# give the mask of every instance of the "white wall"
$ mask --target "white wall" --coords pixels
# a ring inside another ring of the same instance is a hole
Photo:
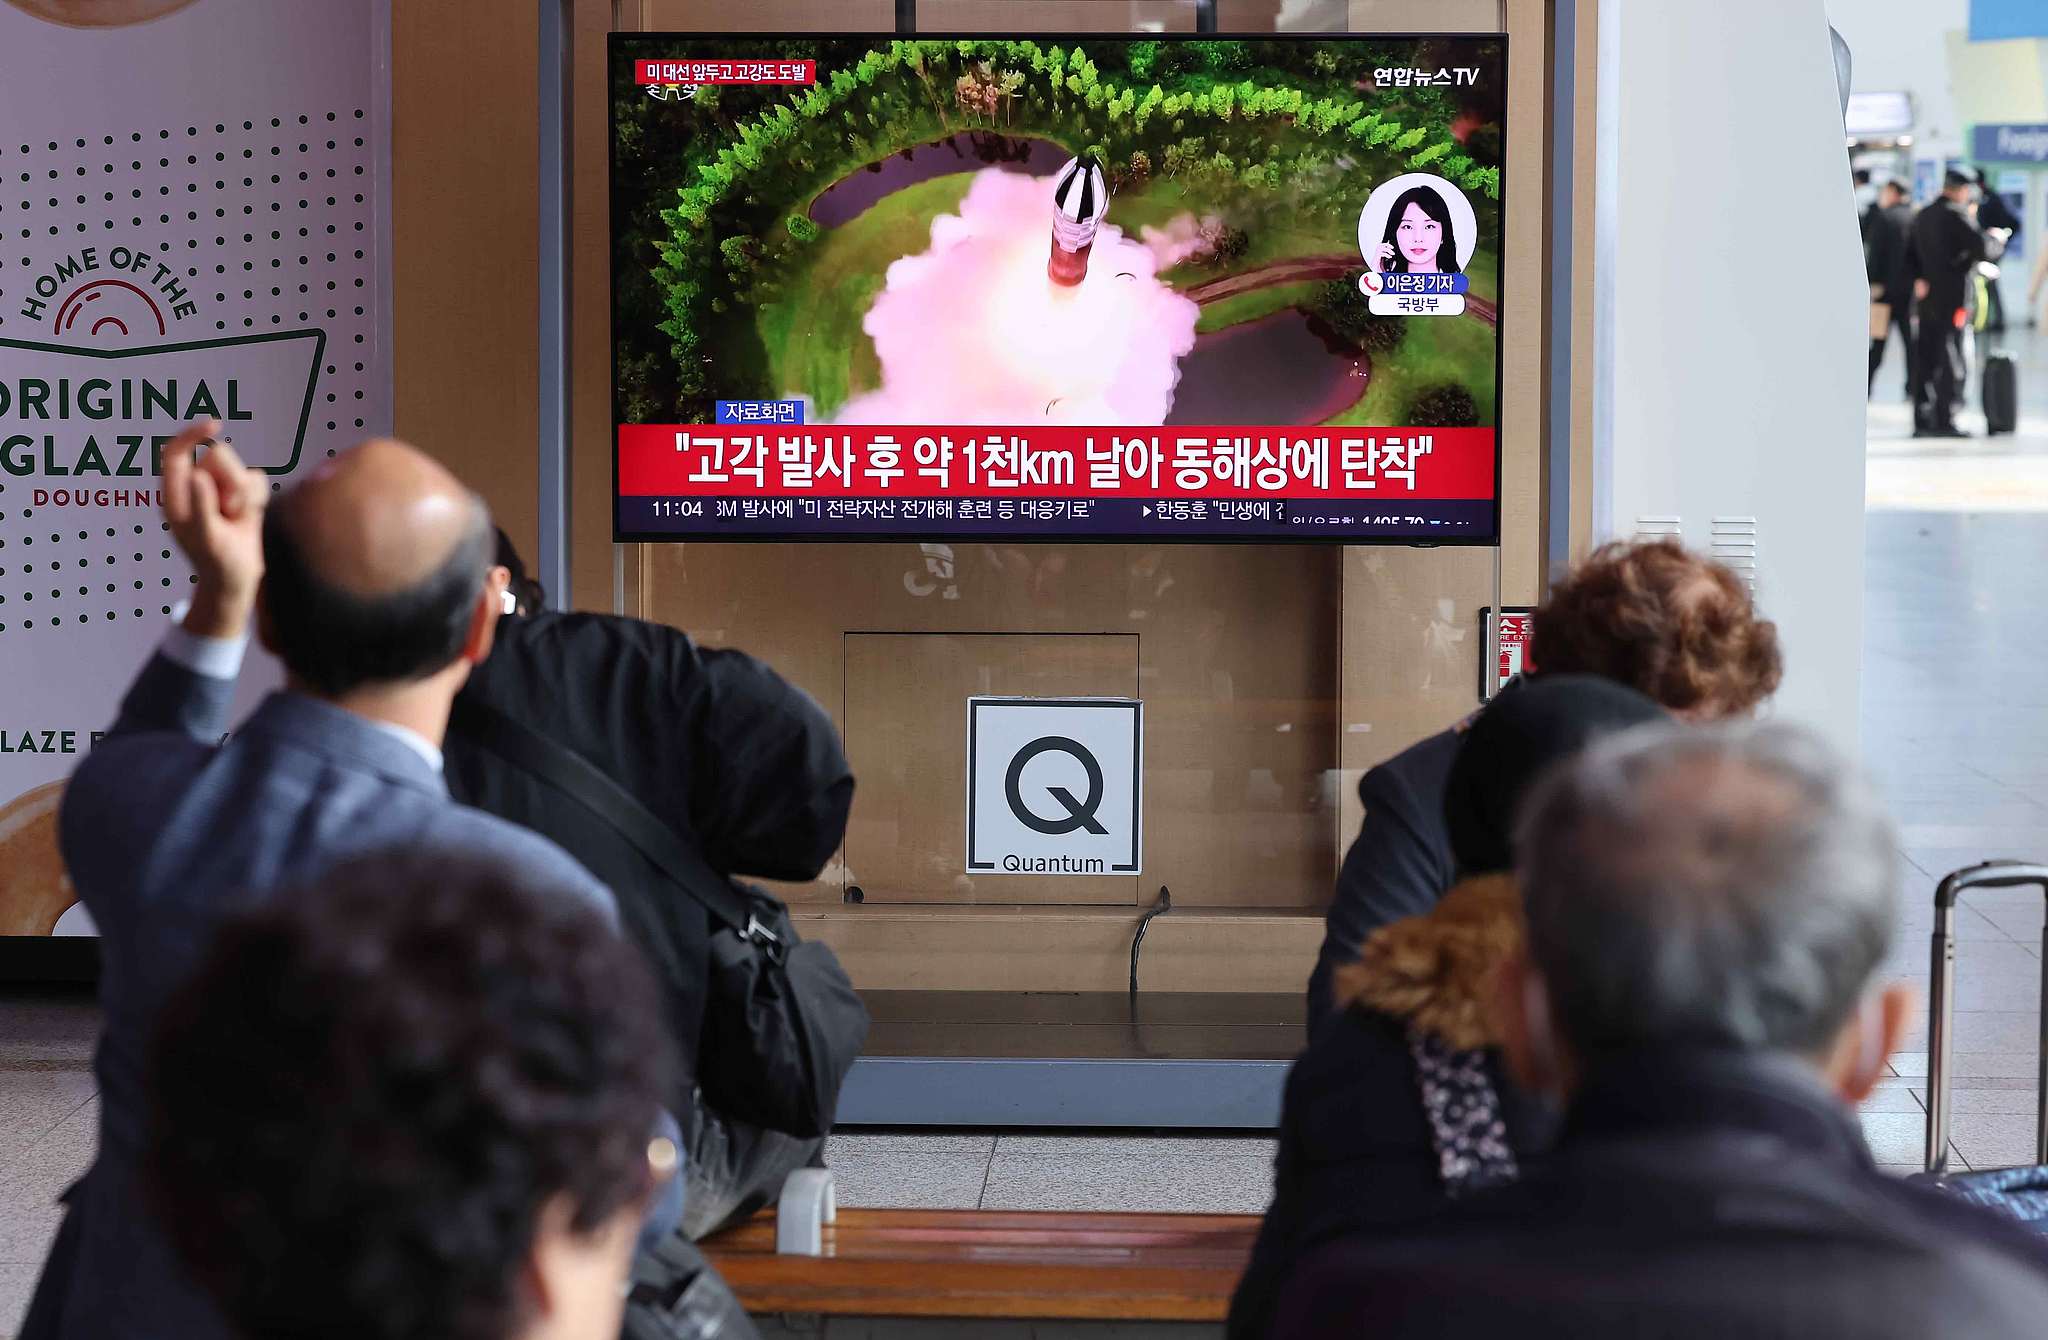
[[[1607,537],[1637,533],[1639,518],[1679,516],[1686,543],[1708,549],[1716,517],[1755,517],[1758,531],[1757,592],[1765,612],[1780,624],[1788,666],[1776,712],[1820,727],[1847,749],[1857,737],[1862,575],[1866,288],[1822,0],[1717,0],[1713,4],[1604,0],[1600,7],[1599,178],[1596,186],[1595,525]]]
[[[1946,49],[1946,34],[1968,29],[1968,0],[1827,0],[1823,7],[1827,18],[1850,45],[1853,62],[1852,88],[1858,92],[1911,91],[1917,104],[1919,125],[1915,155],[1937,158],[1964,153],[1965,128],[1951,94]]]

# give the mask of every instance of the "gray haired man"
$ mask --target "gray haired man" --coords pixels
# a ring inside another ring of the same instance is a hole
[[[1518,856],[1527,916],[1526,953],[1502,979],[1500,1000],[1511,1065],[1523,1085],[1555,1094],[1569,1110],[1558,1148],[1520,1182],[1473,1198],[1396,1243],[1337,1243],[1296,1272],[1276,1336],[1663,1338],[1852,1335],[1877,1338],[2034,1333],[2048,1310],[2048,1249],[2014,1224],[1876,1170],[1851,1111],[1876,1085],[1913,1009],[1910,990],[1872,981],[1890,946],[1899,895],[1895,831],[1880,805],[1846,761],[1813,736],[1785,726],[1649,727],[1598,743],[1539,787],[1524,810]]]

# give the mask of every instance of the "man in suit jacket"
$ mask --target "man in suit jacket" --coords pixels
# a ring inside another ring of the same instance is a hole
[[[1556,585],[1532,619],[1531,672],[1597,674],[1635,689],[1680,716],[1704,720],[1746,714],[1776,689],[1782,670],[1774,625],[1758,617],[1747,588],[1733,571],[1666,540],[1652,543],[1614,543],[1598,549]],[[1359,787],[1365,813],[1359,834],[1343,863],[1326,920],[1326,937],[1308,987],[1308,1028],[1313,1035],[1332,1012],[1331,980],[1336,969],[1357,959],[1368,936],[1383,925],[1431,911],[1457,878],[1444,817],[1446,785],[1464,721],[1369,769]]]
[[[1525,803],[1517,867],[1526,925],[1521,953],[1502,970],[1497,1004],[1509,1067],[1524,1090],[1562,1100],[1566,1123],[1555,1150],[1515,1181],[1462,1199],[1423,1222],[1349,1236],[1310,1254],[1281,1290],[1276,1339],[1450,1340],[1855,1336],[1878,1340],[2036,1334],[2048,1309],[2048,1243],[2010,1219],[1877,1171],[1853,1113],[1881,1077],[1915,1010],[1910,988],[1879,980],[1898,920],[1898,832],[1849,763],[1815,737],[1785,725],[1648,726],[1593,743]]]
[[[1915,271],[1915,315],[1920,395],[1916,405],[1915,436],[1957,437],[1966,435],[1954,422],[1965,374],[1962,335],[1971,271],[1988,255],[1985,235],[1968,208],[1975,179],[1961,171],[1946,172],[1941,197],[1921,210],[1914,223],[1910,247]]]
[[[1897,334],[1904,350],[1906,395],[1909,403],[1917,400],[1911,320],[1912,266],[1908,253],[1914,218],[1903,183],[1891,179],[1882,185],[1877,200],[1864,215],[1864,240],[1867,276],[1873,304],[1882,303],[1889,308],[1885,329],[1870,338],[1868,387],[1872,387],[1893,332]]]
[[[99,1157],[76,1191],[24,1332],[99,1337],[220,1337],[225,1327],[179,1266],[138,1192],[148,1045],[162,1004],[200,958],[221,920],[287,883],[311,881],[342,860],[382,849],[490,853],[616,918],[607,890],[546,839],[451,801],[440,773],[440,745],[453,696],[490,646],[507,578],[492,566],[492,525],[481,502],[420,451],[393,441],[370,441],[333,459],[267,510],[267,483],[220,444],[195,463],[192,453],[221,427],[196,424],[163,451],[164,516],[196,573],[189,609],[129,690],[110,733],[78,767],[62,805],[59,837],[72,879],[101,933],[104,1030],[95,1061],[102,1099]],[[252,616],[288,680],[223,744],[226,716]]]

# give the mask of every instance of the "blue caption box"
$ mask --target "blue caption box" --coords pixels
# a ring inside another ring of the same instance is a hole
[[[1404,295],[1439,295],[1462,294],[1468,291],[1469,285],[1468,277],[1462,273],[1410,273],[1388,272],[1383,274],[1383,293]]]
[[[799,399],[784,400],[715,400],[715,422],[722,424],[800,425],[805,423],[804,402]]]

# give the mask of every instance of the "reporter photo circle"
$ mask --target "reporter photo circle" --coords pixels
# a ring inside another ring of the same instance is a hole
[[[1368,269],[1358,284],[1367,297],[1381,290],[1385,273],[1463,273],[1477,248],[1477,221],[1473,205],[1460,188],[1439,175],[1419,172],[1400,175],[1375,188],[1361,212],[1358,230],[1359,249]]]

